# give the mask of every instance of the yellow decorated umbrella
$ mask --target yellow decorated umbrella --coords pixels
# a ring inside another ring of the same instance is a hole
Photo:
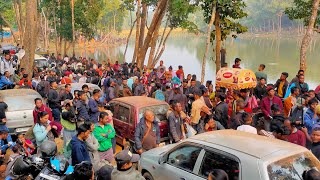
[[[227,68],[226,68],[223,68],[219,70],[216,76],[216,85],[220,87],[229,88],[236,90],[251,88],[252,88],[256,87],[257,83],[257,80],[254,72],[248,69]]]

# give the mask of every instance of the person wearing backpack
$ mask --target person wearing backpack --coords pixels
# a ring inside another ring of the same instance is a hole
[[[157,90],[153,93],[152,97],[158,100],[165,101],[165,96],[162,90],[161,91],[162,87],[161,84],[157,83],[156,86]]]
[[[3,76],[5,72],[8,71],[11,78],[14,73],[14,69],[13,66],[14,64],[13,59],[12,59],[10,54],[8,53],[7,55],[6,53],[4,58],[2,57],[1,56],[0,67],[0,71]],[[12,78],[11,80],[13,80]]]

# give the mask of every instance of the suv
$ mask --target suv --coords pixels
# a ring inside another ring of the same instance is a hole
[[[169,106],[166,102],[147,97],[135,96],[130,97],[125,97],[113,99],[109,104],[113,113],[113,117],[114,127],[116,131],[116,141],[119,145],[123,145],[124,140],[128,139],[133,146],[134,141],[134,137],[135,129],[140,120],[143,116],[145,110],[150,110],[154,112],[156,118],[159,122],[160,130],[161,142],[166,142],[169,140],[168,135],[168,122],[166,116]]]

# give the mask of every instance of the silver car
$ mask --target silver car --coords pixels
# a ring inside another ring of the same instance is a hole
[[[37,98],[41,98],[40,94],[37,92],[33,90],[29,89],[13,89],[11,90],[4,90],[0,91],[0,95],[8,106],[8,109],[6,113],[7,121],[6,126],[10,129],[10,133],[14,133],[25,132],[34,124],[33,115],[33,110],[35,106],[34,103],[34,99]]]
[[[250,180],[265,180],[269,179],[276,180],[285,179],[300,180],[304,171],[313,168],[320,170],[320,163],[310,151],[303,147],[278,140],[234,130],[221,130],[208,133],[200,134],[186,140],[181,143],[175,144],[154,149],[143,153],[141,157],[139,170],[147,180],[202,180],[207,179],[209,173],[214,171],[227,176],[231,180],[235,179]]]

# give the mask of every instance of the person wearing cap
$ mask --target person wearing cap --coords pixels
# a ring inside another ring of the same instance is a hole
[[[203,93],[199,90],[196,90],[193,95],[195,99],[195,100],[192,104],[191,114],[190,119],[191,117],[191,124],[196,131],[199,132],[201,128],[199,123],[200,119],[201,118],[200,113],[203,112],[209,115],[211,115],[212,114],[209,109],[201,98],[202,94]]]
[[[273,104],[277,104],[279,107],[281,112],[283,110],[283,106],[282,101],[279,97],[275,96],[275,91],[273,87],[274,86],[268,86],[266,90],[267,90],[267,96],[262,99],[260,103],[261,103],[260,107],[264,115],[264,120],[265,126],[267,131],[270,131],[270,123],[272,119],[273,113],[272,115],[271,107]]]
[[[111,179],[114,180],[127,180],[131,179],[138,180],[145,180],[141,173],[134,168],[133,163],[137,163],[139,161],[140,157],[138,154],[132,154],[128,149],[120,151],[117,155],[116,153],[115,159],[117,164],[117,168],[113,169],[112,173],[111,174]]]
[[[158,147],[160,143],[160,128],[158,123],[153,112],[147,109],[144,113],[144,117],[141,118],[139,123],[137,124],[134,135],[135,147],[134,147],[137,153],[141,154],[145,151]]]

